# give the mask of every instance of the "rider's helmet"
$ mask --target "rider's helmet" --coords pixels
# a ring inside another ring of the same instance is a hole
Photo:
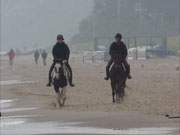
[[[122,34],[118,33],[115,35],[115,39],[122,39]]]
[[[57,35],[57,40],[64,40],[64,38],[62,34],[58,34],[60,35]]]

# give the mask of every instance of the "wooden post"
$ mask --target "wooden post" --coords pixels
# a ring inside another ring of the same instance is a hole
[[[127,38],[127,47],[129,50],[130,46],[130,40],[131,39]]]
[[[92,63],[96,62],[95,61],[95,56],[93,54],[92,59]]]
[[[83,65],[85,62],[85,56],[83,56]]]
[[[99,39],[95,38],[94,39],[94,50],[97,51],[98,47],[98,41],[97,40]]]
[[[134,44],[135,43],[136,52],[136,56],[135,59],[138,60],[138,53],[137,40],[135,36],[134,40],[135,40]]]

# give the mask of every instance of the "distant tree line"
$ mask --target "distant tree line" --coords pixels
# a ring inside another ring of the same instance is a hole
[[[75,35],[72,39],[73,42],[88,42],[92,40],[97,37],[112,37],[116,32],[120,32],[127,36],[142,36],[140,35],[153,36],[157,35],[160,36],[173,36],[178,34],[179,20],[178,22],[179,14],[179,0],[94,0],[94,7],[91,15],[84,19],[80,24],[79,29],[79,33]]]

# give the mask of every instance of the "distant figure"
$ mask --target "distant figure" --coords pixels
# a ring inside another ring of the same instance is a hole
[[[15,57],[15,52],[12,48],[8,53],[9,61],[9,63],[12,67]]]
[[[38,64],[38,62],[40,55],[39,50],[36,50],[34,53],[34,55],[35,63]]]
[[[47,50],[43,50],[41,54],[41,56],[43,60],[43,65],[46,66],[47,64],[46,60],[48,55],[49,54],[45,51]]]

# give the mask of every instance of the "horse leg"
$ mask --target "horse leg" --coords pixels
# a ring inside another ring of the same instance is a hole
[[[126,80],[122,83],[121,90],[121,97],[123,101],[125,94],[126,83]]]
[[[116,96],[116,102],[119,103],[121,102],[121,88],[118,82],[115,86]]]
[[[111,82],[112,94],[112,98],[114,104],[115,102],[115,86],[113,82]]]
[[[124,100],[125,92],[125,87],[121,87],[121,102],[125,101]]]
[[[113,103],[115,103],[115,92],[114,88],[112,93],[113,99]]]
[[[63,106],[61,104],[61,96],[60,92],[58,92],[56,93],[57,97],[57,101],[59,105],[59,107]]]
[[[123,100],[123,87],[120,86],[119,89],[119,102],[120,104]]]
[[[61,107],[61,94],[58,87],[54,87],[56,94],[56,96],[59,107]]]
[[[64,106],[66,99],[66,91],[67,93],[66,87],[63,87],[61,91],[61,96],[62,102],[62,106]]]
[[[119,91],[121,103],[123,101],[125,94],[125,86],[126,88],[125,84],[126,86],[126,81],[122,81],[124,82],[120,82],[119,85],[119,89],[121,91]]]

